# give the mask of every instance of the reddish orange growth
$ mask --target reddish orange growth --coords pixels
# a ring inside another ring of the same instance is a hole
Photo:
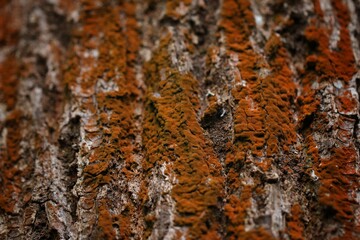
[[[313,90],[308,86],[304,89],[308,89],[304,93],[304,95],[298,96],[296,104],[298,105],[299,111],[298,127],[300,128],[305,126],[306,124],[306,120],[310,120],[313,116],[319,107],[320,101],[315,98],[315,91]],[[303,126],[300,125],[302,124]]]
[[[171,1],[167,1],[166,4],[166,15],[171,18],[177,20],[179,20],[187,11],[189,7],[189,6],[192,2],[192,0],[173,0]]]
[[[0,46],[11,46],[17,43],[19,35],[19,32],[21,21],[18,19],[21,15],[19,6],[18,6],[10,0],[3,0],[0,4]]]
[[[331,29],[328,29],[314,19],[311,20],[311,24],[305,30],[305,37],[308,42],[309,51],[314,52],[306,57],[305,68],[301,74],[301,79],[303,88],[303,92],[307,94],[302,96],[297,100],[300,105],[300,112],[299,121],[300,123],[312,116],[316,112],[319,102],[319,101],[315,99],[315,92],[312,88],[314,82],[335,81],[333,80],[339,79],[348,83],[356,71],[354,58],[351,47],[351,43],[347,27],[349,22],[349,14],[344,4],[340,1],[332,1],[333,6],[337,16],[337,20],[340,25],[340,39],[337,44],[337,49],[331,51],[329,48],[329,37],[331,33]],[[322,20],[323,14],[318,0],[314,0],[315,12]]]
[[[99,229],[96,233],[96,236],[92,236],[92,237],[100,239],[115,239],[114,222],[108,209],[107,208],[107,204],[105,199],[102,199],[99,204],[99,212],[98,225]]]
[[[292,73],[288,65],[288,55],[278,36],[272,34],[265,47],[265,52],[272,70],[273,74],[269,76],[269,81],[264,80],[263,87],[269,84],[269,87],[265,88],[263,95],[267,102],[266,111],[268,114],[267,120],[268,124],[269,140],[269,146],[268,155],[278,153],[278,149],[274,149],[281,145],[285,153],[289,151],[289,147],[296,142],[295,127],[292,117],[291,104],[294,100],[296,95],[295,92],[295,86],[292,80]],[[282,141],[278,139],[284,139]]]
[[[16,210],[14,208],[17,202],[19,202],[19,198],[21,190],[21,183],[22,171],[16,165],[20,158],[19,151],[20,147],[20,143],[22,139],[20,123],[21,121],[22,115],[20,111],[16,110],[9,114],[5,122],[5,126],[7,130],[6,140],[6,144],[5,149],[1,149],[0,154],[0,168],[2,172],[1,177],[1,181],[2,183],[0,187],[2,194],[0,194],[0,207],[8,213],[12,213]]]
[[[233,194],[228,198],[228,202],[225,206],[224,211],[225,209],[225,214],[229,220],[230,224],[227,228],[227,234],[230,238],[234,239],[238,239],[242,235],[243,235],[245,231],[244,224],[244,220],[246,216],[246,209],[248,209],[252,206],[250,201],[252,193],[252,187],[248,185],[242,185],[242,192],[240,197]],[[238,177],[234,175],[229,175],[228,178],[232,179],[232,177]],[[241,186],[237,186],[238,189]]]
[[[0,62],[0,102],[5,103],[8,111],[12,110],[15,107],[18,82],[18,78],[17,74],[18,70],[18,65],[13,51],[9,52],[11,53],[6,54],[5,59]],[[12,2],[7,0],[1,2],[0,11],[0,47],[12,47],[17,44],[20,26],[20,20],[16,19],[21,16],[19,6]]]
[[[18,164],[21,157],[19,151],[22,138],[21,132],[22,132],[21,126],[22,114],[20,111],[15,109],[18,86],[18,64],[13,51],[4,54],[4,58],[0,63],[0,102],[6,105],[6,119],[0,125],[0,133],[5,137],[5,145],[0,145],[0,168],[1,170],[0,179],[1,184],[0,189],[0,208],[9,213],[13,213],[17,212],[16,207],[17,203],[21,203],[23,199],[20,199],[21,195],[22,178],[26,176],[28,168],[20,170]],[[13,47],[17,44],[21,21],[17,19],[21,16],[19,6],[11,1],[0,1],[0,47]],[[24,200],[29,201],[28,197]]]
[[[295,141],[294,126],[291,118],[290,103],[295,95],[295,87],[291,79],[292,75],[290,70],[287,66],[287,54],[279,38],[275,34],[270,38],[265,48],[270,65],[266,64],[264,59],[257,55],[252,48],[249,38],[251,34],[251,29],[254,25],[249,4],[247,1],[235,2],[231,1],[225,4],[223,13],[224,17],[222,24],[226,34],[228,47],[235,52],[229,53],[232,56],[237,55],[239,60],[238,67],[241,73],[241,79],[237,79],[236,87],[232,92],[238,104],[235,114],[235,132],[236,142],[240,142],[239,147],[241,147],[239,158],[244,159],[247,149],[251,150],[251,154],[257,157],[266,156],[270,157],[278,152],[278,146],[282,145],[285,151],[288,151],[288,147]],[[278,139],[284,139],[281,143]],[[267,146],[266,153],[263,152]],[[235,9],[236,5],[239,9]]]
[[[7,58],[7,59],[0,63],[0,102],[5,103],[7,107],[7,110],[11,110],[15,107],[18,82],[17,71],[18,71],[17,62],[15,58],[11,56]]]
[[[336,98],[337,108],[339,112],[344,113],[352,113],[357,111],[357,102],[356,98],[354,98],[351,92],[347,90],[340,96]]]
[[[264,109],[254,106],[256,101],[246,96],[251,95],[250,88],[244,87],[240,84],[243,79],[245,84],[253,83],[258,78],[255,69],[259,69],[262,64],[260,59],[255,53],[252,48],[249,38],[251,34],[251,28],[255,26],[249,3],[248,1],[228,1],[223,5],[222,14],[222,18],[221,25],[225,32],[226,36],[226,46],[234,53],[229,53],[234,58],[239,60],[238,66],[241,71],[241,79],[236,79],[237,87],[233,89],[232,93],[238,104],[234,116],[234,130],[238,149],[234,149],[234,156],[228,156],[226,161],[228,165],[240,161],[244,161],[247,150],[245,149],[251,148],[251,152],[257,156],[262,155],[260,151],[264,143],[264,127],[261,121],[261,116],[265,115]]]
[[[291,214],[288,219],[287,224],[287,230],[289,235],[291,239],[296,240],[302,240],[304,239],[303,234],[303,224],[301,220],[301,216],[302,212],[301,207],[299,204],[296,204],[292,206],[291,210]]]
[[[80,43],[80,56],[72,56],[65,76],[65,80],[75,95],[81,97],[82,109],[94,116],[100,116],[88,118],[84,127],[86,134],[85,138],[96,142],[98,138],[103,141],[88,152],[84,150],[89,160],[89,164],[83,170],[84,177],[83,188],[87,194],[84,198],[93,198],[101,185],[107,185],[119,192],[124,194],[129,191],[126,185],[121,190],[118,183],[120,175],[122,182],[127,183],[134,177],[137,164],[134,158],[134,154],[137,150],[134,140],[136,135],[135,124],[135,106],[139,98],[140,91],[137,85],[135,77],[135,67],[139,45],[139,40],[135,15],[135,4],[130,2],[113,5],[110,1],[102,2],[103,6],[99,6],[92,0],[83,0],[82,5],[82,11],[81,16],[82,30],[77,33]],[[136,212],[135,203],[129,199],[128,207],[124,210],[130,214],[120,212],[119,215],[110,213],[109,209],[115,207],[108,204],[114,201],[106,201],[108,197],[104,197],[96,207],[99,212],[99,220],[97,226],[107,239],[115,236],[115,228],[119,228],[120,238],[128,238],[136,233],[128,227],[136,220],[133,216]],[[80,73],[79,64],[85,70]],[[122,13],[125,18],[119,18]],[[78,81],[80,75],[81,82]],[[123,168],[118,167],[122,164]]]
[[[246,215],[246,210],[250,208],[251,200],[253,194],[258,196],[264,194],[256,181],[251,185],[246,185],[240,181],[239,177],[240,166],[244,163],[254,163],[266,171],[271,167],[273,159],[281,152],[287,153],[296,141],[295,126],[292,116],[291,103],[296,97],[295,86],[292,80],[292,72],[288,66],[289,56],[280,39],[277,35],[273,34],[265,45],[265,59],[254,51],[250,39],[255,23],[249,0],[230,0],[223,3],[221,26],[224,30],[226,38],[226,46],[229,50],[230,58],[238,62],[237,67],[241,72],[241,77],[235,77],[236,85],[232,93],[237,104],[234,114],[234,127],[235,139],[234,146],[228,145],[230,152],[225,160],[228,167],[228,174],[230,193],[229,202],[225,206],[225,214],[228,219],[227,234],[235,239],[271,239],[272,235],[264,229],[255,229],[244,234],[244,227]],[[241,191],[240,197],[234,193]]]
[[[314,54],[307,57],[306,62],[306,76],[304,80],[304,83],[311,81],[314,79],[319,79],[319,81],[325,81],[339,79],[348,82],[356,72],[355,63],[351,46],[351,42],[349,32],[347,28],[350,19],[348,11],[345,5],[340,1],[333,0],[332,4],[336,12],[337,20],[340,25],[340,39],[337,44],[337,49],[333,50],[329,50],[329,37],[332,30],[318,25],[314,20],[311,25],[305,29],[305,36],[309,43],[310,51],[314,51]],[[317,14],[322,17],[322,13],[317,0],[314,0],[315,9]]]
[[[228,179],[232,179],[229,184],[232,201],[224,207],[233,211],[225,211],[229,221],[227,230],[240,235],[244,230],[244,222],[246,215],[247,203],[249,204],[253,194],[258,188],[256,182],[249,186],[241,183],[238,175],[242,164],[253,163],[261,167],[263,171],[267,171],[272,165],[272,161],[280,151],[287,153],[296,140],[294,120],[292,118],[291,103],[295,97],[295,86],[292,80],[292,73],[288,66],[288,55],[279,37],[273,33],[265,47],[266,60],[255,52],[250,40],[255,23],[249,1],[245,0],[225,1],[223,5],[221,26],[224,30],[226,38],[226,46],[229,50],[230,59],[238,62],[236,66],[240,71],[241,76],[235,78],[236,83],[232,93],[237,104],[234,114],[234,125],[235,141],[226,159],[226,163],[228,167]],[[240,196],[235,195],[238,191],[242,192]],[[256,230],[251,233],[256,234]],[[246,236],[250,238],[250,233]],[[266,238],[269,236],[261,235]]]
[[[326,210],[331,212],[331,211],[335,210],[336,217],[344,223],[345,233],[342,237],[351,239],[353,237],[352,233],[359,233],[359,229],[356,225],[354,217],[354,210],[357,206],[356,202],[353,200],[356,189],[360,186],[358,181],[359,177],[355,169],[357,155],[356,150],[351,147],[344,147],[332,149],[332,154],[331,159],[323,160],[319,173],[322,184],[319,189],[319,202],[325,206],[330,208]]]
[[[264,111],[259,108],[254,109],[252,99],[246,98],[250,93],[248,88],[244,88],[244,83],[231,92],[238,104],[234,114],[234,130],[236,141],[234,146],[228,144],[230,152],[226,158],[226,163],[228,167],[228,172],[227,179],[232,180],[228,183],[229,187],[229,191],[228,203],[226,203],[224,208],[227,221],[226,231],[228,236],[233,236],[234,239],[238,238],[245,233],[245,226],[246,209],[251,206],[252,186],[245,186],[240,182],[239,175],[239,166],[245,159],[247,153],[247,149],[253,146],[251,150],[253,154],[260,154],[258,150],[264,142],[259,134],[260,139],[255,139],[255,133],[260,133],[264,138],[264,127],[259,119]],[[257,75],[254,69],[259,69],[260,61],[252,49],[249,39],[251,31],[255,24],[248,1],[237,1],[233,0],[224,2],[222,12],[222,20],[220,24],[224,30],[226,38],[226,46],[232,51],[234,51],[233,55],[235,59],[239,59],[238,65],[241,71],[241,79],[235,78],[238,85],[244,80],[246,84],[256,81]],[[235,193],[241,189],[241,196]],[[237,53],[241,53],[244,57],[239,57]]]
[[[324,214],[330,214],[332,218],[341,223],[345,230],[341,238],[346,238],[353,239],[353,233],[358,234],[359,230],[355,223],[354,214],[355,204],[353,193],[359,186],[357,179],[358,177],[355,169],[356,153],[355,147],[348,143],[352,137],[352,131],[348,130],[347,126],[355,120],[340,115],[335,127],[339,128],[336,133],[338,143],[325,149],[331,153],[330,158],[321,158],[316,142],[311,134],[314,131],[324,134],[328,131],[327,120],[328,119],[327,112],[318,112],[319,100],[315,103],[309,104],[314,98],[315,94],[314,90],[311,90],[312,86],[319,86],[313,82],[326,82],[331,83],[339,79],[345,82],[345,88],[356,71],[349,33],[347,27],[350,20],[348,12],[346,7],[342,1],[332,1],[333,8],[340,26],[340,39],[337,43],[337,48],[329,50],[329,39],[332,29],[324,28],[321,20],[312,19],[311,25],[306,28],[305,32],[305,36],[308,41],[309,49],[314,53],[306,57],[306,65],[302,77],[302,86],[304,86],[304,92],[311,92],[307,96],[303,96],[298,99],[301,106],[301,113],[300,117],[305,125],[311,124],[309,129],[305,129],[306,142],[308,146],[307,152],[309,161],[315,165],[309,167],[315,168],[321,184],[318,193],[319,201],[324,207]],[[344,91],[341,95],[336,98],[336,106],[338,111],[342,113],[350,113],[356,110],[356,102],[350,91]],[[323,14],[320,7],[319,1],[314,1],[315,12],[322,20]]]
[[[219,111],[221,107],[218,103],[218,100],[216,96],[211,96],[207,98],[208,104],[208,105],[204,113],[204,118],[208,116],[215,116]]]
[[[199,91],[198,83],[191,74],[182,74],[177,70],[169,66],[168,46],[172,40],[170,35],[161,40],[161,45],[151,61],[145,67],[145,73],[148,90],[145,115],[143,140],[146,151],[146,161],[143,165],[146,171],[160,167],[165,163],[171,164],[171,171],[178,183],[173,187],[171,195],[176,203],[176,209],[175,226],[188,227],[188,238],[192,239],[203,238],[207,234],[215,239],[221,238],[219,234],[220,229],[219,220],[216,215],[220,210],[220,206],[223,195],[223,181],[220,171],[221,167],[212,149],[206,140],[202,129],[198,121],[197,116],[200,106],[198,97]],[[156,219],[148,217],[149,228]],[[147,234],[151,234],[150,228]]]
[[[252,186],[246,185],[242,185],[242,192],[240,197],[232,195],[228,198],[228,202],[225,206],[225,213],[230,223],[227,229],[227,239],[233,240],[238,239],[246,240],[249,239],[259,240],[262,239],[274,239],[265,229],[261,228],[256,228],[249,231],[245,232],[244,224],[244,220],[246,216],[246,210],[252,207],[250,201],[253,190]],[[234,177],[233,175],[229,177]]]
[[[61,0],[63,1],[59,1],[59,7],[63,10],[64,10],[65,13],[69,15],[68,16],[75,10],[77,3],[78,5],[77,1],[67,0]]]

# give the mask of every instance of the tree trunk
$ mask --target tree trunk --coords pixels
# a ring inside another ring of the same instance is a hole
[[[0,0],[0,239],[360,239],[359,141],[360,43],[360,0],[177,0],[169,1],[143,0],[80,0]]]

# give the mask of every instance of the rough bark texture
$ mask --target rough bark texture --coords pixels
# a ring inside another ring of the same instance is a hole
[[[359,143],[360,39],[360,0],[147,0],[80,0],[0,0],[0,239],[360,239]]]

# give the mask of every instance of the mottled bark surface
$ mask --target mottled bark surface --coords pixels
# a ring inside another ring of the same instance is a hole
[[[359,141],[360,43],[360,0],[145,0],[80,0],[0,0],[0,239],[355,239],[360,239]]]

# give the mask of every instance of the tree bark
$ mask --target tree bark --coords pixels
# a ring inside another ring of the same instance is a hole
[[[360,0],[177,0],[169,1],[143,0],[80,0],[0,0],[0,239],[360,239],[359,143],[360,39]]]

